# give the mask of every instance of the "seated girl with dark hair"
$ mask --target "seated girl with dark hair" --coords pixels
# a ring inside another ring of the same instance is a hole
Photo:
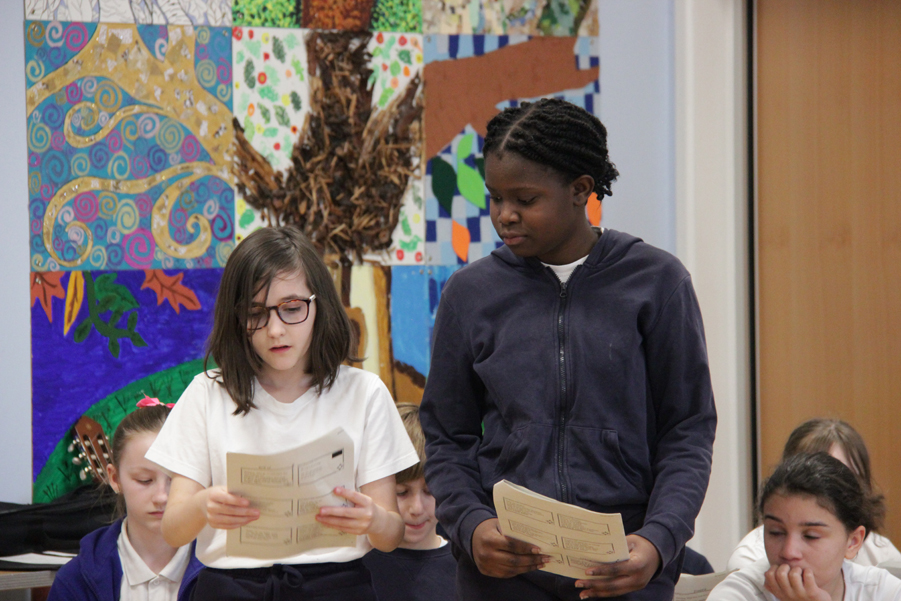
[[[901,601],[901,581],[881,568],[852,563],[874,522],[874,505],[854,473],[840,461],[825,453],[795,455],[783,462],[766,482],[760,495],[759,510],[762,519],[766,557],[730,575],[711,592],[708,601],[779,601],[798,600],[825,601]]]

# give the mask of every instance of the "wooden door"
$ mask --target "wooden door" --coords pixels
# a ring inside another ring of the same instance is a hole
[[[758,0],[756,45],[759,389],[760,475],[767,476],[778,461],[787,436],[798,423],[814,415],[846,419],[863,435],[873,460],[875,477],[888,501],[887,534],[901,544],[901,256],[901,3],[896,0]]]

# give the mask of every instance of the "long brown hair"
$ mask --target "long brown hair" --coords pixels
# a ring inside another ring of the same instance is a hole
[[[872,510],[873,523],[872,530],[877,531],[883,526],[886,511],[884,497],[878,490],[873,481],[869,454],[861,435],[848,423],[839,419],[813,418],[796,427],[787,440],[783,453],[783,461],[793,456],[804,453],[829,453],[835,444],[842,449],[849,462],[849,467],[859,479],[864,493],[868,497]]]
[[[136,409],[125,417],[119,424],[114,433],[111,445],[111,462],[117,473],[121,474],[120,469],[120,462],[129,441],[136,435],[146,433],[159,433],[170,412],[170,408],[164,404]],[[124,496],[121,492],[117,494],[116,517],[125,516],[126,508]]]
[[[299,229],[293,226],[260,229],[252,233],[239,244],[228,259],[219,288],[214,311],[214,323],[208,342],[204,365],[205,371],[212,357],[221,373],[213,377],[220,382],[237,405],[234,415],[246,414],[253,408],[254,376],[263,365],[261,359],[253,349],[247,327],[252,301],[261,291],[267,293],[273,279],[280,274],[302,272],[312,293],[316,295],[316,312],[310,349],[310,375],[318,393],[332,385],[342,362],[351,357],[354,341],[350,323],[328,270],[315,248]]]

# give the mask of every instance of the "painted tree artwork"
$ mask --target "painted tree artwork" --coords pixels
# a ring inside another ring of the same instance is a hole
[[[595,113],[599,105],[599,72],[596,0],[25,0],[25,58],[32,362],[34,501],[48,501],[84,483],[69,451],[73,424],[83,415],[96,420],[108,435],[144,395],[175,403],[191,379],[201,372],[221,272],[236,244],[258,228],[294,223],[312,239],[329,267],[358,339],[356,366],[378,374],[397,401],[419,403],[428,374],[432,328],[443,285],[459,268],[487,256],[501,244],[491,224],[482,153],[486,122],[501,109],[544,96],[564,98]],[[588,210],[591,223],[600,222],[600,203],[594,200]]]
[[[417,33],[422,31],[422,0],[234,0],[233,20],[235,25],[261,27],[295,28],[343,30]]]

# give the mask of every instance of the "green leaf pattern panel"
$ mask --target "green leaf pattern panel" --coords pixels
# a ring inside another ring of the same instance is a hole
[[[309,97],[306,68],[307,61],[304,40],[305,31],[255,27],[234,27],[233,32],[233,59],[235,72],[242,75],[234,78],[234,113],[245,130],[245,138],[279,171],[290,166],[291,153],[308,109]],[[242,197],[237,196],[235,220],[238,241],[264,224],[256,210],[248,206]]]
[[[384,32],[373,32],[369,47],[372,57],[372,75],[370,81],[373,86],[373,104],[377,110],[383,110],[404,91],[408,83],[420,73],[423,65],[422,36],[417,34]],[[386,264],[399,265],[424,264],[425,219],[422,183],[422,178],[412,178],[400,214],[397,227],[392,236],[393,244],[386,254],[370,258]]]

